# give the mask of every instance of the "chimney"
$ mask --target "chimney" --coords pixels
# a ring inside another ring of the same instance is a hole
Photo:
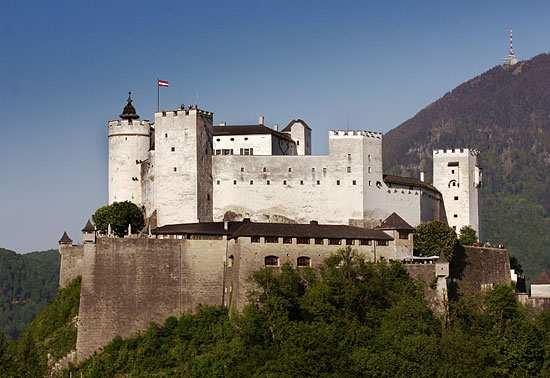
[[[425,181],[424,173],[422,170],[420,173],[420,181],[423,182]]]
[[[264,125],[265,119],[263,115],[262,114],[259,118],[259,125]]]
[[[226,126],[226,122],[224,121],[225,122],[221,122],[217,125],[220,126]]]

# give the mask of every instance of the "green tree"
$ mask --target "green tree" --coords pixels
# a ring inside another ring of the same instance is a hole
[[[427,223],[421,224],[416,227],[414,238],[414,254],[417,256],[444,256],[450,262],[458,242],[455,231],[445,223],[438,221],[433,221]]]
[[[475,230],[471,227],[466,225],[467,226],[463,226],[460,230],[459,238],[458,239],[460,244],[464,246],[467,245],[472,245],[478,241],[477,235]]]
[[[142,211],[138,206],[133,203],[128,201],[116,202],[110,205],[107,205],[97,209],[92,218],[98,230],[106,232],[110,223],[112,231],[117,236],[122,237],[127,234],[128,226],[130,223],[133,233],[139,232],[144,226],[144,216]]]

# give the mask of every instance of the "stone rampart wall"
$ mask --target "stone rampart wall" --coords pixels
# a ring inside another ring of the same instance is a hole
[[[60,265],[59,284],[60,288],[64,287],[74,279],[82,274],[82,264],[84,249],[83,245],[60,245],[59,251],[60,255]]]

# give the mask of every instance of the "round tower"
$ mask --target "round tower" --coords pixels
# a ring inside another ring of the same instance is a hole
[[[108,123],[109,156],[108,169],[108,181],[109,203],[126,201],[130,201],[141,207],[142,205],[141,163],[148,159],[150,146],[150,133],[151,125],[149,121],[145,120],[140,120],[132,103],[131,92],[129,92],[127,102],[119,119],[110,121]]]

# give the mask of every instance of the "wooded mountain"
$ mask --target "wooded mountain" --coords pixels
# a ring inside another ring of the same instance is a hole
[[[48,304],[55,295],[58,287],[59,273],[59,253],[55,250],[20,254],[0,247],[0,332],[4,333],[11,338],[17,338],[23,329],[36,315],[42,308]]]
[[[484,183],[480,193],[481,240],[505,244],[513,255],[519,258],[529,276],[550,268],[550,136],[550,54],[543,54],[509,67],[497,66],[457,87],[396,128],[387,133],[384,138],[384,159],[386,163],[385,172],[418,177],[420,166],[430,178],[432,170],[432,149],[466,147],[479,150]]]

